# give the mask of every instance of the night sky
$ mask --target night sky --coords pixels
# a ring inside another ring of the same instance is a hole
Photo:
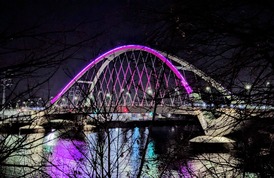
[[[26,62],[31,57],[36,60],[40,60],[41,54],[46,50],[57,52],[57,49],[64,48],[66,42],[69,45],[79,44],[79,48],[67,49],[62,56],[55,56],[61,58],[68,55],[66,62],[62,63],[57,72],[49,82],[51,95],[53,95],[64,86],[66,82],[90,61],[100,54],[112,48],[122,44],[139,43],[142,37],[142,28],[132,24],[128,16],[132,16],[131,6],[129,1],[121,1],[117,2],[113,1],[65,1],[25,1],[1,2],[0,23],[1,28],[0,32],[1,36],[1,66],[3,70],[10,69],[12,66]],[[37,72],[43,75],[48,70],[54,70],[53,67],[42,69],[33,72],[35,73],[34,81],[44,76],[35,75]],[[47,59],[41,59],[45,64]],[[46,88],[45,93],[50,92]],[[18,67],[14,69],[18,72]],[[27,68],[28,66],[22,66]]]
[[[179,56],[196,65],[206,72],[210,72],[216,78],[222,79],[220,72],[224,67],[232,65],[254,67],[253,61],[257,61],[262,67],[268,66],[273,69],[273,26],[274,4],[270,1],[258,2],[219,1],[142,1],[116,1],[62,0],[42,1],[24,0],[0,1],[0,57],[1,71],[12,70],[16,76],[16,72],[22,83],[19,82],[17,88],[23,88],[45,78],[49,76],[53,76],[49,81],[44,83],[34,95],[39,95],[45,97],[49,95],[54,95],[80,70],[91,60],[102,53],[120,45],[129,44],[139,44],[166,51]],[[250,80],[249,74],[241,71],[252,72],[248,70],[235,70],[229,69],[221,74],[228,77],[233,72],[233,77],[241,76]],[[254,49],[259,51],[266,50],[269,57],[253,54]],[[31,60],[35,61],[39,64],[27,63]],[[234,82],[232,77],[224,80]],[[248,59],[243,62],[239,60],[244,58]],[[25,75],[28,70],[31,74]],[[242,53],[234,53],[242,50]],[[20,71],[24,71],[24,75]]]

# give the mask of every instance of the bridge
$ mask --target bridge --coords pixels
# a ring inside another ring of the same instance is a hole
[[[165,52],[155,50],[145,46],[137,45],[127,45],[118,47],[107,52],[94,59],[85,67],[54,97],[50,101],[51,105],[42,115],[54,115],[69,113],[89,113],[90,119],[96,119],[95,115],[99,116],[107,121],[106,114],[119,113],[153,113],[152,119],[157,119],[159,115],[167,114],[191,115],[197,117],[206,135],[215,137],[227,135],[240,127],[241,115],[241,107],[249,107],[249,110],[258,115],[262,113],[261,110],[272,110],[273,107],[252,106],[245,104],[219,83],[215,80],[185,60]],[[47,122],[45,118],[40,116],[31,124],[33,127]],[[232,107],[227,101],[234,102]],[[215,108],[213,114],[211,107]]]

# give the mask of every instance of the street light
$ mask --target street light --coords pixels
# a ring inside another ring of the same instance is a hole
[[[66,100],[67,99],[63,97],[62,100],[61,106],[64,107],[68,106],[67,105]]]
[[[8,78],[4,78],[2,79],[1,80],[1,84],[3,88],[2,99],[2,105],[4,105],[6,101],[6,87],[13,85],[12,84],[12,80],[10,78],[6,79]]]
[[[251,95],[250,97],[251,93],[250,91],[252,87],[252,85],[250,84],[246,84],[244,87],[246,91],[245,93],[245,97],[248,97],[246,99],[247,103],[251,103]]]
[[[131,95],[127,90],[126,95],[126,101],[127,103],[127,98],[129,98],[129,104],[133,105],[131,104],[133,104],[132,101]]]
[[[208,86],[204,89],[208,92],[211,92],[211,87]]]
[[[78,103],[78,97],[76,96],[73,97],[74,103],[76,106]]]
[[[174,89],[175,93],[176,96],[180,96],[181,93],[180,92],[179,88],[175,87],[177,88]]]
[[[244,87],[245,89],[249,91],[251,89],[252,85],[250,84],[246,84]]]
[[[206,86],[205,91],[206,89],[206,91],[210,96],[209,97],[209,101],[210,107],[215,105],[213,103],[213,98],[212,91],[210,86]],[[205,102],[204,104],[203,102],[203,107],[205,107],[207,106],[204,106]]]
[[[30,107],[34,107],[34,102],[32,101],[30,101]]]
[[[16,108],[19,108],[20,106],[20,104],[21,100],[18,100],[16,104]]]
[[[111,94],[109,93],[107,93],[106,96],[107,98],[111,98]]]
[[[272,87],[272,85],[270,81],[267,81],[266,83],[266,87],[267,89],[271,89]]]
[[[153,89],[152,91],[151,87],[148,87],[147,92],[150,96],[151,95],[153,94]]]

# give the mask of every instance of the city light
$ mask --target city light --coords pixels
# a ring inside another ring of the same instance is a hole
[[[147,92],[150,96],[151,95],[153,94],[153,90],[149,87],[148,87]]]
[[[250,90],[252,86],[251,84],[246,84],[244,88],[247,90]]]
[[[211,92],[211,87],[208,86],[205,88],[207,92]]]
[[[107,98],[111,98],[111,94],[109,93],[107,93],[106,96]]]

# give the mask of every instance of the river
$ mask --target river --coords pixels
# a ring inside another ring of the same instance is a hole
[[[109,176],[114,177],[137,177],[139,174],[142,177],[183,177],[189,178],[194,177],[263,177],[261,172],[253,168],[247,169],[245,161],[253,162],[252,154],[243,156],[239,154],[239,150],[219,150],[214,152],[208,151],[194,151],[189,142],[190,138],[203,134],[195,126],[187,125],[183,126],[142,127],[101,129],[93,132],[82,132],[76,133],[72,131],[60,130],[52,130],[47,133],[40,133],[24,135],[11,134],[6,137],[5,142],[6,146],[15,146],[16,140],[24,138],[24,143],[5,160],[6,165],[1,168],[2,177],[51,177],[55,178],[70,177],[105,177]],[[245,160],[246,156],[250,156],[249,160]],[[269,168],[265,167],[266,171],[271,168],[271,163]]]

